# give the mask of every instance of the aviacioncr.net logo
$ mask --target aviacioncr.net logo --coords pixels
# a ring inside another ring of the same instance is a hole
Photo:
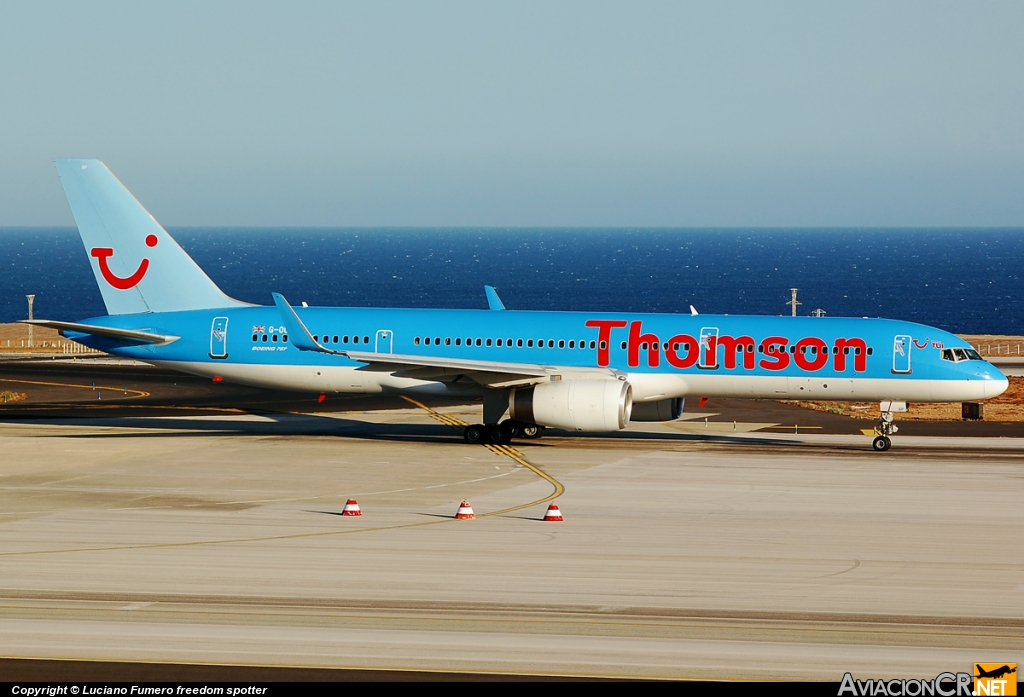
[[[945,697],[972,697],[971,674],[966,672],[953,673],[944,672],[930,680],[917,679],[863,680],[855,680],[848,671],[843,677],[838,694],[839,696],[848,695],[855,697],[872,697],[877,696],[900,697],[919,697],[923,695]]]

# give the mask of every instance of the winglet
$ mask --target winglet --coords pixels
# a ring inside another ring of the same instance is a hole
[[[282,321],[288,332],[288,338],[290,343],[300,350],[307,351],[313,351],[344,355],[326,348],[315,340],[305,325],[283,295],[275,292],[272,296],[282,318]]]
[[[698,312],[695,307],[691,304],[690,306],[690,310],[691,316],[697,316]]]
[[[494,287],[485,284],[484,290],[487,298],[489,309],[498,311],[506,309],[499,297]]]

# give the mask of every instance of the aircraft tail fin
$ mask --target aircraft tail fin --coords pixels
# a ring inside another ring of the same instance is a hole
[[[57,159],[56,165],[71,209],[87,252],[108,313],[112,315],[233,307],[246,305],[225,295],[217,286],[120,182],[101,161],[93,159]]]

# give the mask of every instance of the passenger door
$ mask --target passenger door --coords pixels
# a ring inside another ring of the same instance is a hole
[[[212,321],[210,340],[210,348],[209,357],[216,359],[226,359],[228,355],[227,350],[226,342],[228,321],[228,317],[217,317]]]
[[[898,335],[894,337],[893,356],[893,363],[892,372],[899,374],[907,374],[911,373],[911,359],[912,337],[908,335]]]
[[[392,330],[382,329],[376,332],[375,343],[375,352],[393,354],[393,334]]]
[[[717,358],[717,349],[719,330],[717,327],[705,327],[701,329],[699,346],[700,350],[700,359],[698,367],[702,369],[715,369],[718,367]]]

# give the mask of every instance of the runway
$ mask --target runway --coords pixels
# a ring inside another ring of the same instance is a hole
[[[969,670],[973,661],[1020,662],[1024,655],[1023,439],[908,436],[884,454],[870,452],[870,440],[856,433],[793,433],[771,421],[691,421],[637,425],[612,437],[556,437],[514,443],[514,452],[466,445],[444,419],[473,420],[479,408],[438,408],[442,421],[412,404],[406,409],[341,413],[7,421],[0,426],[0,654],[8,658],[552,676],[839,680],[847,670],[860,677],[932,677],[943,670]],[[546,502],[558,489],[564,523],[541,522]],[[469,499],[479,518],[465,522],[452,518],[461,500]],[[338,515],[349,497],[357,498],[365,515],[355,518]]]

